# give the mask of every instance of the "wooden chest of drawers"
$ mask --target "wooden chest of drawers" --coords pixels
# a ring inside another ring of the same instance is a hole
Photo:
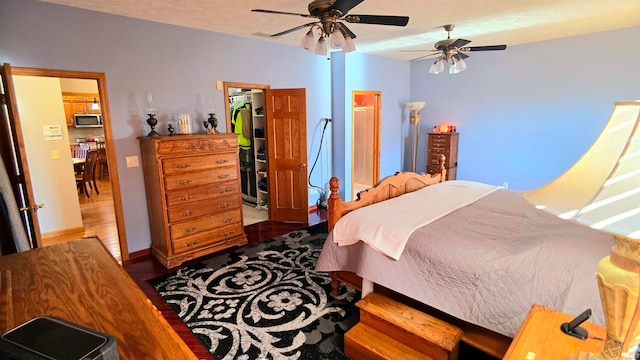
[[[426,171],[430,174],[434,174],[439,172],[439,155],[443,153],[446,157],[445,167],[447,170],[447,180],[452,180],[456,179],[457,173],[457,161],[458,137],[459,133],[428,133],[428,143],[427,166]]]
[[[152,241],[152,254],[168,268],[177,266],[188,260],[230,247],[246,244],[247,240],[244,231],[242,216],[237,135],[229,134],[215,135],[182,135],[158,137],[141,137],[140,141]]]

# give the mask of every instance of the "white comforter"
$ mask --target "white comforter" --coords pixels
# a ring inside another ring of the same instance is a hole
[[[613,236],[574,222],[564,220],[535,208],[517,192],[500,189],[480,199],[414,231],[409,238],[402,256],[396,261],[360,242],[350,246],[339,246],[331,240],[332,232],[326,241],[316,267],[320,271],[351,271],[378,284],[459,318],[513,338],[533,304],[538,304],[576,316],[588,308],[593,310],[592,322],[605,325],[595,274],[598,261],[609,253],[614,241]]]
[[[426,187],[420,190],[379,203],[368,206],[348,213],[337,222],[333,231],[333,241],[340,246],[347,246],[362,241],[374,249],[396,260],[400,258],[409,237],[417,228],[428,224],[497,190],[499,187],[476,182],[459,180],[452,180]]]

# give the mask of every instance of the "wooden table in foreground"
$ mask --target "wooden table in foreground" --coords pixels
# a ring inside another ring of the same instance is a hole
[[[535,360],[558,360],[569,359],[569,355],[578,355],[583,352],[599,353],[604,345],[604,340],[589,339],[583,340],[564,334],[560,329],[562,323],[571,321],[574,317],[539,305],[533,305],[527,317],[523,323],[502,360],[524,360],[529,352],[535,353]],[[588,322],[579,325],[586,329],[589,335],[604,339],[607,335],[604,327]]]
[[[36,249],[21,253],[0,257],[0,334],[35,317],[51,315],[112,335],[116,338],[120,359],[198,359],[187,346],[128,275],[109,253],[98,239],[83,239]]]

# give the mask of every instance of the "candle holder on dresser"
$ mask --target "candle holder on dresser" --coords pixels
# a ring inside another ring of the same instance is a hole
[[[151,131],[149,132],[147,136],[150,137],[156,137],[161,135],[159,133],[155,131],[155,126],[157,125],[158,121],[155,117],[155,107],[153,101],[153,97],[151,92],[147,92],[147,113],[148,117],[146,121],[149,126],[151,127]]]
[[[218,132],[216,128],[217,128],[218,122],[217,118],[215,117],[215,113],[209,113],[209,118],[205,121],[204,121],[207,134],[217,134]],[[208,127],[210,124],[211,128],[209,129]]]
[[[149,132],[147,136],[152,137],[160,136],[160,135],[157,131],[156,133],[155,126],[156,126],[158,121],[157,120],[155,117],[155,114],[151,113],[148,114],[148,119],[146,120],[147,124],[151,127],[151,131]]]
[[[174,134],[175,129],[172,123],[170,122],[168,125],[169,136],[175,135]]]

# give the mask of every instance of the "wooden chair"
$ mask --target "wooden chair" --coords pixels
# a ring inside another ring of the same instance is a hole
[[[95,171],[97,162],[98,154],[98,150],[89,150],[87,153],[84,168],[81,174],[76,175],[76,184],[79,190],[80,188],[88,199],[90,196],[87,187],[87,183],[91,189],[95,190],[98,195],[99,193],[95,179]]]
[[[72,158],[85,158],[87,155],[88,150],[89,152],[89,148],[87,148],[79,146],[74,146],[71,150],[72,154]]]
[[[97,163],[98,169],[98,176],[99,180],[103,180],[103,175],[109,176],[108,162],[107,160],[106,149],[103,147],[99,147],[97,151],[98,153]]]

